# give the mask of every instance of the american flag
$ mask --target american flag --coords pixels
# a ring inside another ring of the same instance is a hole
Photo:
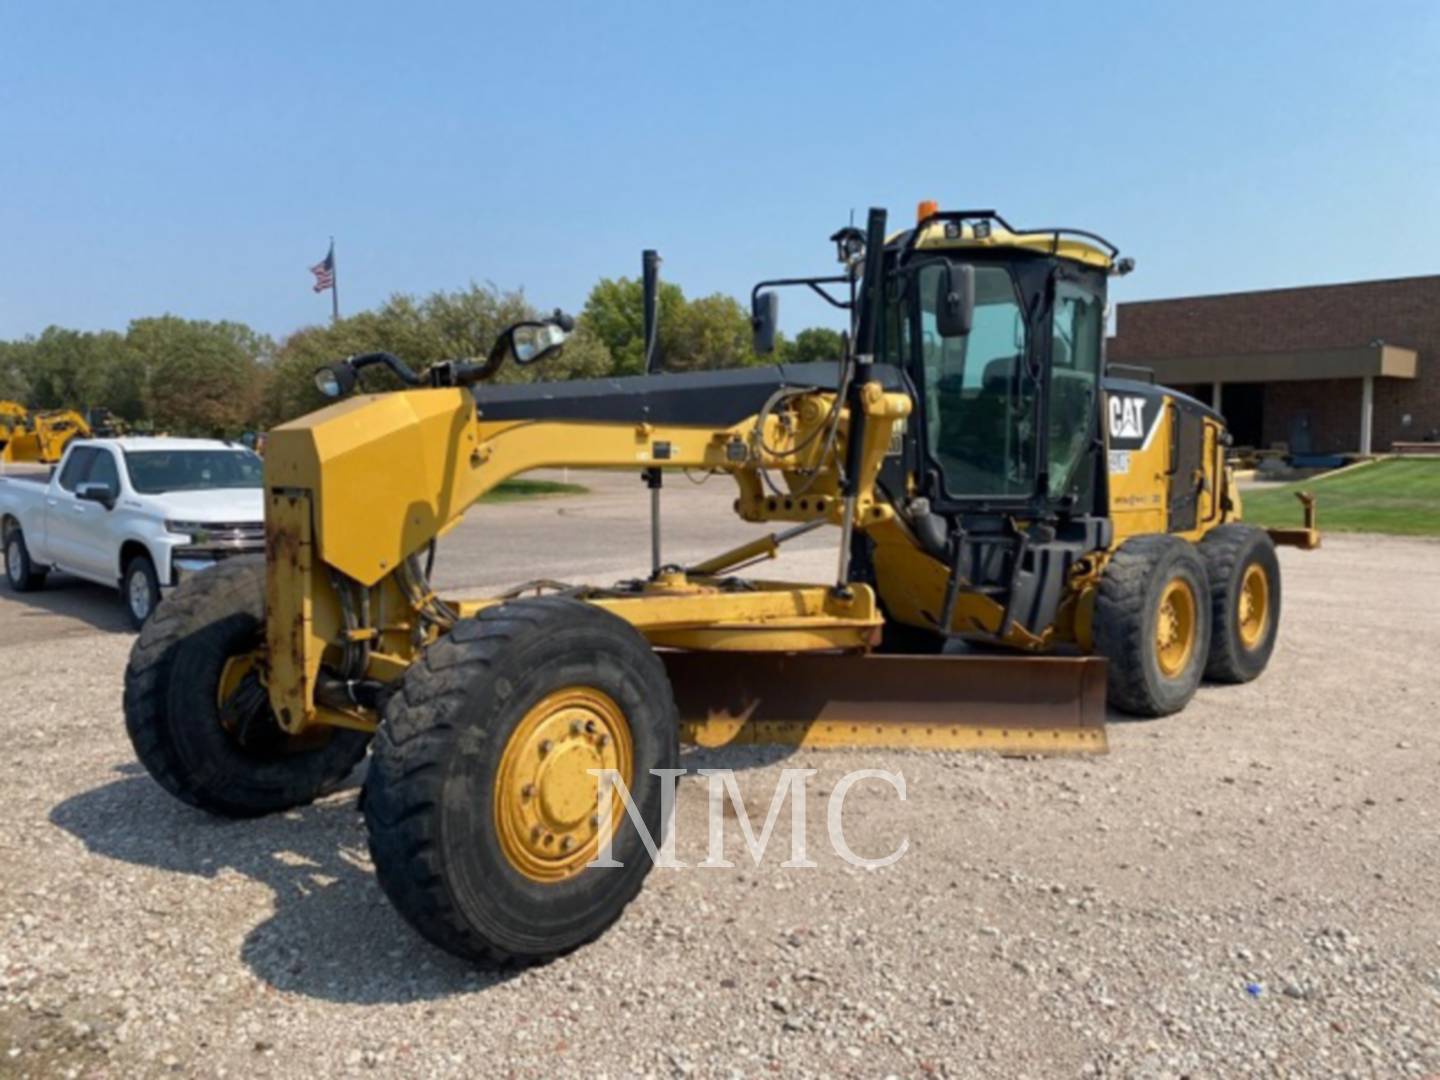
[[[332,242],[329,251],[324,259],[310,268],[310,272],[315,276],[313,291],[317,293],[333,288],[335,280],[334,267],[334,247]]]

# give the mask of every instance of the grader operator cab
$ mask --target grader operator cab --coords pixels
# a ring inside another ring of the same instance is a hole
[[[1183,709],[1202,677],[1244,682],[1264,670],[1277,633],[1282,585],[1271,536],[1242,524],[1222,417],[1173,390],[1106,377],[1102,356],[1107,277],[1128,267],[1107,241],[1072,229],[1015,230],[995,212],[942,212],[925,205],[915,227],[887,239],[883,210],[836,236],[840,273],[762,283],[754,293],[756,350],[774,345],[779,287],[808,287],[850,315],[845,352],[836,362],[507,386],[487,382],[504,363],[537,363],[561,346],[572,325],[563,315],[510,327],[483,361],[446,361],[419,374],[388,353],[351,357],[316,374],[335,404],[271,431],[266,459],[267,551],[264,560],[235,560],[181,584],[140,633],[126,676],[126,724],[140,760],[173,795],[219,815],[250,816],[302,805],[339,784],[371,746],[363,803],[377,875],[386,893],[421,934],[458,956],[512,963],[540,961],[592,939],[619,916],[650,868],[639,826],[662,836],[662,770],[676,767],[680,736],[711,745],[744,739],[822,745],[988,748],[1025,753],[1103,750],[1105,705],[1151,717]],[[539,581],[481,600],[437,596],[428,579],[436,542],[482,495],[510,476],[542,466],[643,470],[658,504],[663,471],[683,468],[731,475],[741,518],[785,527],[686,567],[665,562],[657,518],[649,576],[603,588]],[[802,585],[739,576],[798,533],[837,527],[836,579]],[[356,395],[363,370],[386,366],[407,388]],[[593,864],[608,837],[618,866]]]

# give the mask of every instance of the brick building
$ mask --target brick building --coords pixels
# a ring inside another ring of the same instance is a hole
[[[1118,304],[1115,336],[1107,343],[1110,362],[1153,368],[1159,381],[1220,407],[1238,444],[1264,448],[1283,443],[1296,453],[1383,452],[1394,443],[1440,438],[1440,275]]]

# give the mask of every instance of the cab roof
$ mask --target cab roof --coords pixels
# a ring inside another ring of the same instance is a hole
[[[1038,229],[1022,229],[1012,226],[994,210],[945,212],[933,210],[922,218],[915,228],[898,233],[887,239],[887,245],[912,250],[1014,250],[1061,258],[1106,271],[1116,268],[1119,249],[1101,237],[1084,231],[1062,227]]]
[[[961,224],[959,236],[948,236],[942,223],[937,222],[924,227],[914,246],[916,250],[979,249],[1015,249],[1066,259],[1108,271],[1114,263],[1111,255],[1092,243],[1056,232],[1015,232],[995,226],[987,236],[975,237],[973,224]]]
[[[147,436],[125,436],[113,438],[75,440],[76,445],[112,445],[126,451],[173,451],[228,450],[244,451],[248,449],[241,444],[212,439]]]

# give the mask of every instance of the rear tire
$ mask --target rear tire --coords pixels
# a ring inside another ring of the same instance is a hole
[[[134,556],[127,562],[121,579],[120,594],[133,628],[137,630],[141,629],[159,604],[161,596],[158,576],[153,563],[148,555],[140,554]]]
[[[1276,644],[1281,608],[1281,579],[1277,554],[1268,534],[1259,528],[1238,523],[1219,526],[1204,536],[1199,546],[1209,576],[1212,616],[1212,633],[1206,677],[1217,682],[1236,684],[1253,680],[1265,670]]]
[[[42,587],[46,578],[47,570],[38,567],[32,562],[22,531],[18,526],[14,526],[6,533],[4,544],[7,582],[15,592],[25,592],[34,591]]]
[[[127,731],[139,760],[162,787],[184,802],[224,817],[252,817],[305,805],[339,786],[365,754],[369,734],[336,728],[292,738],[278,728],[259,683],[235,691],[256,693],[256,707],[245,715],[243,735],[228,729],[221,719],[219,688],[229,660],[251,654],[264,640],[264,560],[258,557],[234,558],[183,582],[153,613],[134,644],[125,677],[124,709]]]
[[[677,768],[678,726],[673,694],[662,664],[636,629],[604,610],[562,597],[514,600],[459,622],[405,673],[402,692],[392,696],[377,736],[363,804],[379,884],[405,919],[428,940],[454,955],[488,964],[528,964],[549,960],[596,938],[615,921],[638,891],[653,864],[617,793],[612,802],[613,853],[622,867],[588,866],[598,846],[599,817],[594,786],[585,769],[613,767],[628,779],[632,799],[656,844],[664,837],[662,782],[650,770]]]
[[[1110,705],[1141,717],[1160,717],[1180,711],[1192,699],[1205,670],[1210,636],[1210,594],[1204,562],[1195,546],[1175,536],[1156,534],[1132,538],[1124,543],[1109,561],[1102,577],[1095,608],[1094,635],[1096,651],[1108,659],[1107,694]]]

